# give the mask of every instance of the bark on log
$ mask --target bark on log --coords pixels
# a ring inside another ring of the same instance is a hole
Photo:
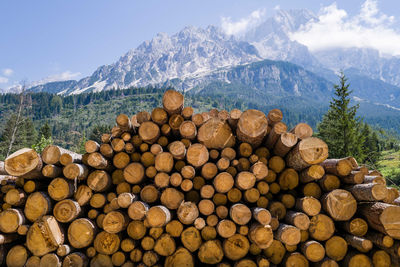
[[[298,171],[306,168],[314,164],[318,164],[324,161],[328,156],[328,148],[325,142],[318,138],[314,137],[310,137],[300,141],[288,154],[286,158],[286,162],[289,167],[293,168]]]

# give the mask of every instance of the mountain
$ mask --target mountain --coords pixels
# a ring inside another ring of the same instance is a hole
[[[78,81],[67,81],[47,83],[29,88],[34,92],[48,92],[66,95],[88,92],[96,92],[118,88],[153,86],[172,86],[177,89],[185,91],[191,90],[198,93],[211,92],[217,87],[220,92],[230,93],[234,91],[248,94],[259,95],[268,92],[269,99],[278,99],[281,95],[322,99],[331,94],[326,94],[328,84],[332,89],[332,83],[336,83],[338,70],[343,70],[349,76],[356,99],[367,101],[374,105],[386,105],[390,108],[400,108],[400,74],[400,59],[394,57],[384,58],[377,51],[370,49],[333,49],[329,51],[312,52],[305,46],[291,39],[291,33],[298,31],[303,25],[311,20],[317,21],[318,17],[308,10],[277,10],[275,15],[252,29],[240,38],[227,35],[218,27],[210,26],[204,29],[195,27],[187,27],[172,36],[162,33],[157,34],[152,40],[144,42],[135,49],[130,50],[113,64],[100,66],[93,74]],[[289,62],[295,64],[286,64],[281,61]]]

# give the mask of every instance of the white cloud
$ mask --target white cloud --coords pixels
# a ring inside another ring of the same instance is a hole
[[[3,70],[3,75],[7,76],[11,76],[14,72],[12,69],[8,68],[4,69]]]
[[[265,9],[258,9],[254,11],[250,14],[250,15],[235,22],[232,21],[231,17],[222,17],[221,20],[221,26],[222,28],[225,32],[226,33],[230,35],[240,35],[244,33],[250,29],[251,28],[257,25],[262,21],[265,14]]]
[[[34,86],[50,82],[60,81],[71,80],[78,78],[81,74],[80,72],[75,72],[75,73],[70,71],[66,71],[64,72],[52,75],[49,76],[43,79],[32,83],[30,86]]]
[[[8,78],[4,77],[1,77],[0,75],[0,84],[3,83],[3,84],[8,83]]]
[[[324,50],[334,48],[349,48],[353,47],[360,48],[370,48],[378,50],[381,54],[392,55],[400,55],[400,33],[393,28],[394,17],[384,14],[378,9],[377,0],[366,0],[361,7],[359,13],[351,18],[346,11],[337,7],[336,3],[322,8],[319,13],[318,21],[312,20],[301,27],[299,31],[295,32],[290,35],[291,39],[299,42],[305,45],[312,51]]]

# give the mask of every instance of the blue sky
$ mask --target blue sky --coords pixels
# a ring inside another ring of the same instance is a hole
[[[348,17],[357,16],[365,0],[339,1],[258,0],[250,1],[221,0],[215,1],[157,1],[153,0],[145,1],[121,0],[117,1],[101,0],[70,1],[52,0],[19,1],[3,0],[0,3],[0,88],[6,88],[22,80],[32,82],[44,79],[55,80],[71,78],[78,79],[91,74],[100,65],[112,63],[129,50],[136,47],[145,40],[151,39],[158,32],[174,33],[188,25],[203,27],[211,24],[220,26],[224,20],[228,26],[244,20],[257,10],[265,18],[272,15],[276,9],[306,8],[319,15],[322,9],[335,3],[337,8],[345,10]],[[391,20],[390,32],[397,30],[400,18],[400,4],[394,0],[367,0],[376,3],[379,8],[380,18]],[[295,37],[316,49],[327,44],[316,43],[315,38],[324,28],[319,25],[311,25],[307,32]],[[335,16],[337,12],[330,12]]]

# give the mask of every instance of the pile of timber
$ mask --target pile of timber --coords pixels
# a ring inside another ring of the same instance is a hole
[[[291,267],[316,266],[332,267],[336,266],[367,267],[400,266],[400,205],[399,192],[388,186],[380,173],[358,165],[354,158],[328,159],[328,146],[321,140],[312,136],[312,129],[303,122],[288,130],[282,120],[282,111],[275,109],[266,114],[257,110],[212,111],[194,114],[192,107],[184,107],[184,97],[179,92],[168,90],[163,97],[163,107],[156,108],[150,113],[142,111],[132,117],[122,114],[117,116],[116,125],[110,132],[102,134],[102,142],[88,141],[85,146],[86,153],[81,155],[53,145],[46,147],[41,155],[28,148],[19,150],[0,163],[1,186],[0,201],[0,264],[10,266],[206,266],[286,266]]]

